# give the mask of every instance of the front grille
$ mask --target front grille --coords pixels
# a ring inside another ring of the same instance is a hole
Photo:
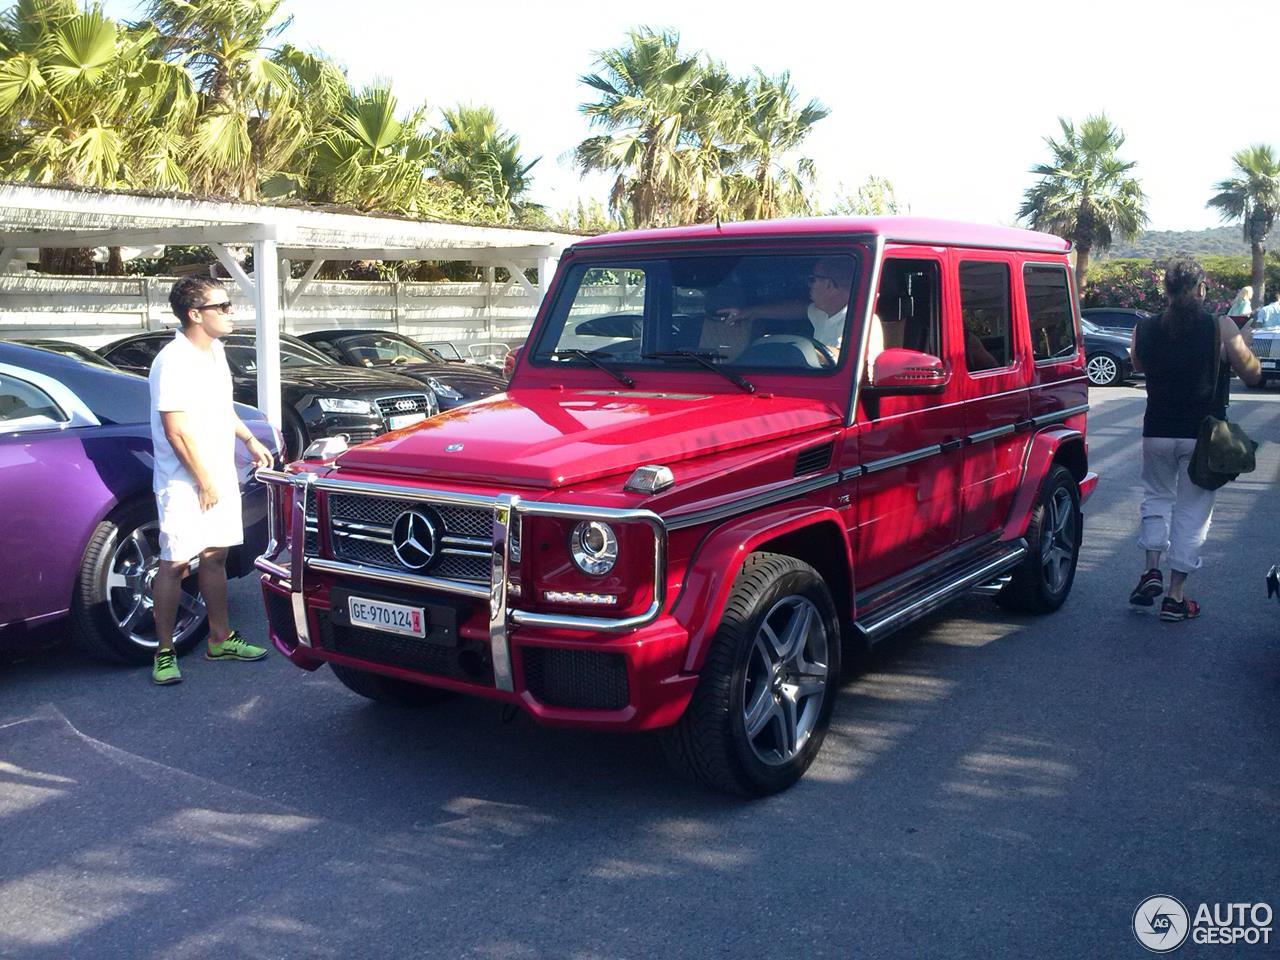
[[[423,413],[429,415],[433,412],[430,400],[425,394],[408,394],[389,397],[378,398],[375,402],[384,419],[394,416],[401,416],[416,413]]]
[[[406,510],[417,507],[426,510],[438,521],[440,540],[435,558],[426,568],[415,571],[449,579],[486,583],[490,578],[493,537],[493,511],[488,508],[426,503],[407,499],[330,494],[327,499],[332,547],[337,559],[364,565],[399,570],[406,569],[396,557],[391,544],[392,529],[396,519]]]
[[[342,435],[346,437],[349,445],[354,446],[372,439],[380,435],[384,430],[376,428],[362,428],[360,429],[345,429],[341,431]]]
[[[1268,336],[1263,338],[1255,332],[1253,342],[1253,350],[1256,356],[1263,358],[1280,358],[1280,338]]]
[[[401,667],[432,675],[473,683],[494,684],[488,649],[481,643],[465,642],[456,647],[429,643],[419,639],[349,626],[335,622],[326,611],[316,611],[318,629],[317,644],[322,648],[372,663]]]
[[[580,650],[528,647],[523,650],[525,684],[532,695],[545,705],[569,708],[609,710],[623,709],[629,702],[629,691],[625,658],[622,654]]]

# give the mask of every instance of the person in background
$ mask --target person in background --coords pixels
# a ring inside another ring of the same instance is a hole
[[[234,454],[237,439],[245,444],[256,468],[272,465],[272,455],[236,415],[232,398],[232,380],[220,338],[233,331],[232,304],[224,285],[210,278],[189,277],[177,282],[170,292],[170,304],[181,325],[172,342],[159,352],[150,370],[151,426],[154,454],[153,489],[157,499],[160,533],[160,563],[153,582],[154,618],[158,644],[152,671],[153,682],[164,685],[181,682],[172,637],[183,579],[197,558],[199,590],[206,606],[210,629],[206,659],[249,662],[267,657],[266,649],[246,643],[228,624],[226,561],[228,548],[243,542],[241,501]]]
[[[1273,329],[1280,328],[1280,288],[1271,291],[1271,303],[1255,311],[1249,324],[1249,329]]]
[[[1187,576],[1200,567],[1200,551],[1209,529],[1216,492],[1192,484],[1187,470],[1201,422],[1209,413],[1225,419],[1230,367],[1249,385],[1259,381],[1262,368],[1230,318],[1212,316],[1204,307],[1206,284],[1204,271],[1194,259],[1179,258],[1168,264],[1164,280],[1168,305],[1160,315],[1141,319],[1132,334],[1131,347],[1135,371],[1145,374],[1147,399],[1143,428],[1141,476],[1144,490],[1140,508],[1139,547],[1145,551],[1146,569],[1128,598],[1131,604],[1149,607],[1164,592],[1159,614],[1161,621],[1176,622],[1198,617],[1201,605],[1183,595]],[[1167,560],[1171,578],[1166,592],[1161,571],[1162,558]]]
[[[1225,314],[1233,320],[1238,328],[1242,327],[1252,313],[1252,305],[1253,289],[1251,285],[1246,285],[1239,290]]]

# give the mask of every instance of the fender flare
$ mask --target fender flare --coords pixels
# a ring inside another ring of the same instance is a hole
[[[1087,473],[1087,449],[1083,435],[1080,431],[1066,427],[1057,427],[1042,430],[1034,436],[1028,448],[1020,484],[1005,524],[1001,540],[1008,541],[1023,537],[1027,531],[1044,479],[1055,462],[1059,462],[1071,446],[1078,446],[1080,452],[1071,451],[1071,462],[1067,463],[1081,488],[1081,501],[1087,497],[1096,482],[1096,475]]]
[[[829,506],[798,504],[767,513],[746,515],[709,531],[689,562],[681,591],[670,613],[688,632],[689,639],[684,666],[685,672],[699,671],[711,639],[717,629],[734,582],[748,555],[764,543],[784,535],[820,525],[830,525],[844,549],[844,559],[852,580],[853,556],[839,511]]]

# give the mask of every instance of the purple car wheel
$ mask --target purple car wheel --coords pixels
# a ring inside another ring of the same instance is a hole
[[[126,508],[99,525],[85,550],[74,608],[74,640],[82,649],[101,658],[132,663],[148,663],[158,647],[153,612],[152,584],[159,563],[158,524],[150,504],[138,503]],[[180,655],[193,647],[207,636],[207,617],[194,572],[183,581],[173,642]]]

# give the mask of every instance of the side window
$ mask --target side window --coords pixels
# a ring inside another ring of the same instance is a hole
[[[1035,361],[1058,359],[1072,356],[1076,351],[1075,331],[1072,314],[1068,277],[1065,268],[1046,265],[1027,265],[1024,270],[1024,282],[1033,354]]]
[[[69,418],[53,399],[42,390],[25,381],[0,373],[0,433],[26,428],[48,426],[67,421]]]
[[[986,261],[962,261],[959,266],[959,282],[966,365],[970,372],[1007,367],[1013,362],[1010,271],[1007,263]]]
[[[937,261],[898,259],[890,258],[883,262],[875,312],[883,334],[884,348],[905,348],[937,356],[940,352],[940,269]]]
[[[148,370],[162,346],[163,341],[156,338],[148,338],[124,344],[105,353],[106,358],[118,366]]]

